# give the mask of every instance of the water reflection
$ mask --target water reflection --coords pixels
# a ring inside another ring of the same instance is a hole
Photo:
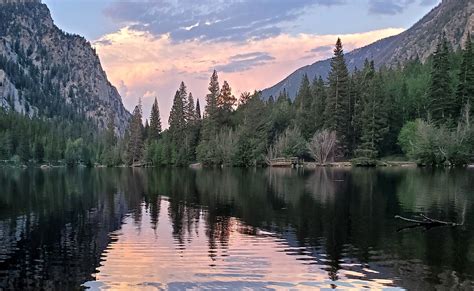
[[[307,171],[285,169],[247,170],[198,170],[176,169],[168,170],[118,169],[72,170],[56,169],[47,171],[37,170],[0,171],[0,289],[78,289],[81,285],[95,289],[111,287],[115,289],[198,288],[298,288],[365,288],[399,287],[413,289],[453,288],[473,289],[474,264],[473,225],[474,172],[469,170],[370,169],[319,169]],[[456,228],[416,229],[396,232],[403,224],[393,219],[396,214],[411,216],[419,211],[441,219],[465,222],[464,226]]]

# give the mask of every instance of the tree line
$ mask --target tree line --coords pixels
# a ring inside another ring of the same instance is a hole
[[[400,66],[379,67],[372,61],[366,60],[364,66],[349,72],[345,59],[342,41],[337,39],[327,81],[320,76],[304,76],[296,97],[293,101],[285,90],[264,100],[259,91],[242,93],[239,99],[235,97],[228,82],[220,83],[218,74],[215,70],[210,79],[205,107],[202,113],[200,104],[189,91],[185,83],[181,83],[174,96],[167,129],[162,129],[159,108],[156,98],[149,117],[143,126],[141,101],[135,108],[129,127],[123,139],[116,136],[113,113],[105,132],[84,136],[85,132],[66,134],[58,157],[73,161],[88,160],[110,166],[125,164],[152,164],[156,166],[185,166],[198,162],[208,166],[235,166],[246,167],[264,165],[271,159],[279,157],[296,157],[323,163],[333,160],[350,160],[359,165],[373,165],[381,157],[403,155],[422,164],[433,165],[438,164],[463,165],[473,160],[474,135],[470,120],[473,112],[474,94],[474,54],[470,36],[462,49],[454,51],[445,37],[441,37],[433,55],[424,63],[416,58]],[[14,142],[3,150],[3,157],[21,154],[19,142]],[[35,151],[36,141],[29,145],[30,157]],[[43,147],[48,145],[50,139],[45,139]],[[12,113],[1,113],[11,117]]]
[[[182,82],[175,95],[169,119],[169,129],[164,131],[151,129],[153,136],[148,133],[150,126],[139,130],[141,123],[140,109],[135,110],[136,125],[131,125],[129,145],[134,145],[137,137],[144,150],[136,152],[132,160],[145,160],[157,165],[184,166],[194,162],[200,162],[206,165],[250,166],[265,164],[266,160],[278,157],[297,157],[309,160],[323,161],[338,159],[350,159],[360,165],[372,165],[380,157],[404,154],[422,164],[442,164],[461,165],[471,161],[473,154],[473,133],[469,118],[473,112],[471,105],[474,101],[474,65],[471,38],[467,39],[464,49],[454,52],[444,36],[439,42],[435,52],[424,64],[417,57],[402,66],[376,68],[373,61],[366,60],[364,66],[350,73],[346,64],[341,39],[337,40],[327,82],[320,76],[315,76],[312,80],[305,74],[296,97],[293,102],[285,91],[266,100],[262,100],[260,92],[243,93],[238,104],[229,85],[225,80],[221,88],[216,70],[210,79],[204,114],[200,116],[199,103],[195,107],[193,96]]]

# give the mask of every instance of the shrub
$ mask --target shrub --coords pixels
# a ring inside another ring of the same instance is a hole
[[[467,116],[456,128],[451,129],[444,125],[438,126],[426,121],[418,120],[405,124],[401,131],[398,139],[400,145],[407,156],[421,164],[432,165],[438,165],[461,166],[465,165],[471,160],[474,153],[473,140],[473,130],[470,125],[469,119]]]
[[[315,160],[317,162],[321,164],[326,164],[328,160],[333,159],[335,154],[335,150],[337,145],[336,131],[322,130],[315,133],[310,141],[307,145],[307,147],[311,155]]]

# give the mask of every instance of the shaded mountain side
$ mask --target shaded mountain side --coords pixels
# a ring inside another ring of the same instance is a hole
[[[444,0],[419,21],[407,30],[397,35],[380,40],[374,43],[345,54],[347,65],[351,71],[356,67],[362,68],[365,59],[372,59],[378,67],[384,65],[391,66],[403,63],[411,59],[418,58],[424,61],[433,53],[439,40],[444,33],[454,49],[458,49],[464,42],[467,37],[468,33],[474,31],[474,0]],[[320,76],[327,77],[330,67],[330,59],[316,62],[314,64],[303,67],[297,70],[277,84],[262,91],[263,98],[266,99],[272,96],[277,97],[285,88],[292,100],[296,95],[303,77],[306,73],[311,79],[315,76]]]
[[[66,33],[59,29],[54,23],[49,10],[47,6],[38,0],[0,0],[0,107],[17,111],[26,115],[50,118],[56,117],[73,118],[87,118],[95,122],[100,129],[105,128],[109,117],[113,112],[118,133],[122,135],[125,131],[131,115],[124,107],[120,96],[117,90],[108,80],[105,72],[95,51],[87,40],[79,36]]]

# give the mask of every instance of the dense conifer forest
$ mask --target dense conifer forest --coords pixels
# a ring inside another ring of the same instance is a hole
[[[331,70],[326,81],[320,76],[304,76],[296,99],[291,101],[285,91],[264,101],[259,92],[244,92],[238,99],[233,95],[231,86],[225,81],[221,82],[216,71],[211,76],[204,110],[182,81],[174,96],[167,129],[162,130],[159,108],[156,99],[144,126],[141,102],[135,107],[129,128],[124,137],[116,137],[114,119],[111,115],[106,130],[100,132],[90,122],[64,116],[49,119],[27,118],[16,113],[1,111],[0,116],[0,159],[20,163],[57,161],[61,160],[68,164],[101,164],[109,166],[141,164],[151,164],[155,166],[185,166],[198,162],[208,166],[231,166],[248,167],[264,165],[271,159],[297,157],[306,161],[315,161],[322,164],[336,160],[349,160],[358,165],[375,165],[378,159],[389,156],[412,160],[421,164],[461,166],[473,161],[474,152],[474,132],[470,118],[474,112],[474,52],[470,38],[462,50],[454,51],[443,37],[439,42],[435,52],[426,63],[415,59],[397,67],[379,68],[368,59],[362,67],[350,73],[345,62],[342,42],[338,38],[331,63]]]

